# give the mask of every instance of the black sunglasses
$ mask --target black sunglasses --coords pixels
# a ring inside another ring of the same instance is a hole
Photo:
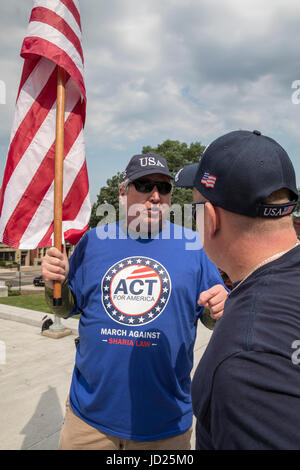
[[[148,180],[136,180],[130,183],[135,186],[135,189],[139,192],[144,193],[148,193],[153,191],[154,187],[156,187],[158,191],[161,195],[166,195],[170,193],[172,189],[172,187],[171,183],[162,181],[157,182]]]
[[[205,205],[207,201],[203,201],[205,202],[196,202],[192,203],[192,216],[195,221],[196,221],[197,210],[197,206],[205,206]]]

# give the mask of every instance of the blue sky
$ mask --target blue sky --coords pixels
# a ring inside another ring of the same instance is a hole
[[[300,3],[295,0],[222,0],[95,0],[80,0],[83,33],[83,47],[85,59],[85,81],[88,100],[85,132],[86,152],[92,203],[107,179],[125,168],[130,156],[141,152],[143,145],[155,146],[168,138],[188,143],[199,141],[204,145],[221,135],[235,129],[257,129],[279,141],[289,154],[295,166],[298,185],[300,187],[300,104],[293,103],[292,94],[298,91],[292,88],[293,81],[300,80],[299,40]],[[0,171],[1,181],[7,154],[15,101],[23,64],[19,54],[33,4],[32,0],[11,0],[0,5],[0,35],[1,39],[0,80],[6,87],[6,104],[0,103]],[[294,101],[300,98],[300,92]]]

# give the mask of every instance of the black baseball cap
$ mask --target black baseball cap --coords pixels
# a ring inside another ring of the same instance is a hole
[[[177,172],[174,178],[174,182],[175,186],[186,188],[193,188],[194,184],[194,180],[198,167],[198,163],[194,164],[192,164],[182,168]]]
[[[260,131],[237,130],[224,135],[216,139],[206,148],[200,161],[195,175],[190,181],[206,199],[213,204],[231,212],[253,217],[261,217],[276,218],[291,214],[297,205],[298,195],[295,173],[292,163],[286,151],[272,138],[262,135]],[[265,200],[273,192],[285,188],[291,191],[291,202],[282,204],[266,204]]]
[[[166,159],[164,157],[157,155],[153,153],[145,153],[147,154],[134,155],[131,159],[123,173],[123,180],[128,179],[133,180],[152,174],[162,174],[172,178],[172,176],[170,175]]]

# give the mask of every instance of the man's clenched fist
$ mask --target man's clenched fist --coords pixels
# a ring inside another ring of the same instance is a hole
[[[45,256],[42,260],[42,273],[44,281],[46,286],[53,289],[53,281],[60,281],[62,284],[67,277],[69,270],[69,264],[65,249],[62,254],[56,247],[51,247],[47,252]]]
[[[198,300],[198,305],[203,306],[209,309],[211,318],[215,320],[219,319],[222,316],[226,299],[227,299],[228,293],[222,284],[217,284],[211,288],[201,293]]]

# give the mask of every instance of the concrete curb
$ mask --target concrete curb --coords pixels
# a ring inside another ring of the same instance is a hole
[[[54,315],[43,312],[40,312],[32,310],[15,307],[3,304],[0,304],[0,318],[7,320],[15,321],[26,324],[41,328],[42,326],[42,320],[46,315],[54,321]],[[67,320],[62,319],[62,324],[67,328],[71,329],[73,334],[78,335],[78,326],[79,320],[71,318]]]

